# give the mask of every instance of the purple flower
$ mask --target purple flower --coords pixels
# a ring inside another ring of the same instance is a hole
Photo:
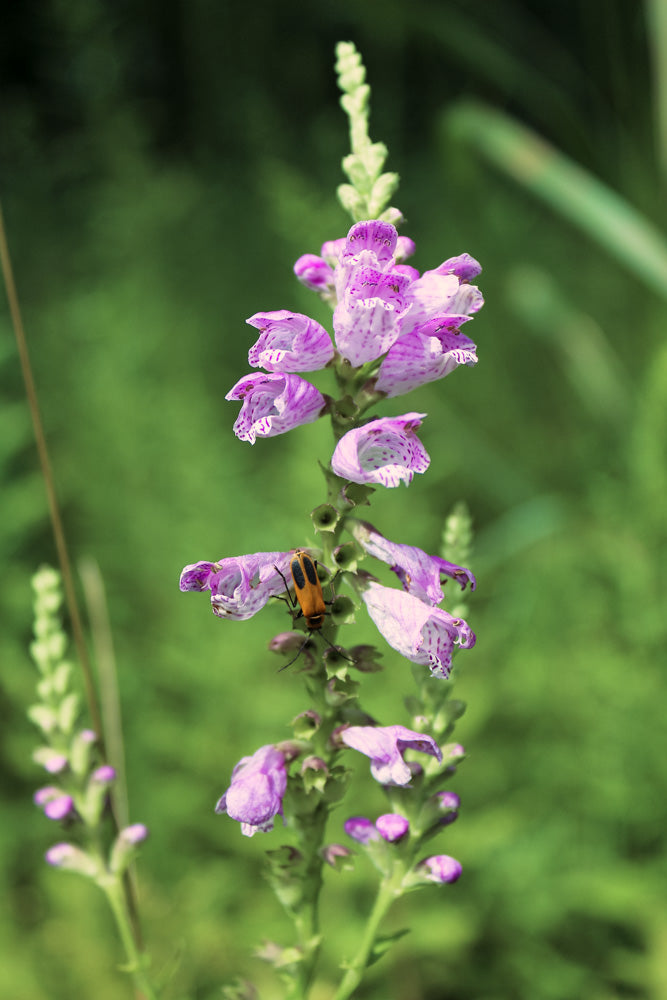
[[[400,334],[401,321],[409,310],[411,305],[405,293],[410,283],[410,277],[397,269],[383,271],[371,266],[361,266],[353,269],[333,315],[333,323],[336,345],[340,353],[355,367],[376,359],[389,350]]]
[[[265,374],[251,374],[243,377],[226,396],[226,400],[242,400],[243,404],[234,426],[234,432],[239,439],[254,444],[257,436],[270,437],[285,433],[300,425],[314,421],[319,417],[325,404],[324,396],[310,383],[294,374],[269,373]]]
[[[240,822],[242,834],[252,836],[257,832],[269,832],[273,827],[273,820],[277,814],[282,815],[282,801],[286,790],[287,778],[284,755],[272,745],[267,745],[258,749],[252,756],[242,758],[234,769],[230,786],[218,802],[215,808],[216,813],[227,813],[234,819]]]
[[[350,230],[334,274],[339,303],[333,316],[337,348],[353,365],[375,360],[418,328],[430,324],[429,333],[458,330],[484,303],[477,287],[466,284],[467,279],[480,271],[479,265],[467,254],[444,262],[440,267],[421,276],[413,267],[395,264],[414,249],[412,242],[397,239],[396,230],[390,224],[375,221],[358,223]],[[459,344],[459,354],[442,359],[434,356],[428,365],[424,346],[413,340],[409,351],[403,346],[389,365],[378,388],[395,395],[445,375],[460,363],[475,363],[474,347],[466,337]],[[401,364],[408,366],[404,384],[397,381],[401,373]],[[443,348],[448,355],[455,350],[455,341]],[[436,353],[436,344],[430,347]]]
[[[323,257],[312,254],[303,254],[296,262],[294,266],[294,272],[299,280],[307,287],[318,292],[327,292],[333,288],[333,270],[331,266]]]
[[[348,522],[351,533],[368,554],[388,564],[397,575],[405,591],[433,606],[440,603],[444,596],[440,583],[442,574],[457,581],[463,590],[468,582],[474,591],[476,584],[475,578],[471,572],[436,556],[431,556],[416,547],[392,542],[384,537],[368,522],[353,520]]]
[[[455,618],[443,609],[435,608],[408,594],[371,581],[361,595],[372,619],[389,644],[402,655],[413,662],[429,666],[433,675],[445,679],[449,676],[454,645],[469,649],[475,644],[475,635],[463,619]]]
[[[416,870],[428,880],[439,884],[456,882],[462,873],[462,867],[460,863],[452,857],[445,855],[436,855],[424,859],[417,865]]]
[[[405,837],[409,830],[409,821],[401,815],[396,813],[390,813],[379,816],[375,825],[377,830],[383,838],[385,840],[391,843],[395,843]]]
[[[180,590],[184,592],[189,591],[201,591],[211,589],[211,581],[219,569],[219,564],[213,562],[203,561],[196,562],[198,563],[188,565],[182,570],[179,583]]]
[[[368,756],[371,760],[371,772],[374,778],[383,785],[407,785],[412,777],[410,768],[403,758],[405,750],[412,749],[435,756],[439,762],[442,758],[441,752],[436,742],[426,734],[413,731],[401,725],[394,725],[385,727],[363,726],[351,726],[341,732],[340,739],[348,746]]]
[[[337,444],[331,462],[332,469],[336,475],[355,483],[378,483],[390,488],[398,486],[401,482],[410,483],[415,473],[424,473],[430,464],[430,459],[416,433],[425,414],[411,412],[398,417],[378,419],[346,433]]]
[[[181,591],[196,590],[210,590],[212,609],[218,617],[239,621],[248,619],[261,610],[271,597],[282,593],[285,589],[285,583],[278,570],[285,574],[289,572],[289,563],[293,552],[260,552],[252,554],[225,558],[216,563],[203,561],[186,566],[181,574],[180,587]]]
[[[401,337],[392,345],[380,366],[375,386],[376,390],[384,392],[389,397],[401,395],[430,382],[443,378],[462,364],[470,366],[477,363],[476,345],[457,329],[452,330],[443,325],[442,320],[432,320],[418,327]]]
[[[353,839],[365,846],[370,841],[379,839],[379,834],[371,820],[362,816],[354,816],[347,819],[344,824],[345,833]]]
[[[414,253],[414,242],[405,236],[398,237],[395,227],[386,221],[370,220],[353,224],[346,238],[326,242],[321,249],[321,256],[306,253],[295,264],[295,272],[300,280],[323,297],[337,301],[333,319],[336,346],[343,357],[355,367],[380,358],[390,351],[380,370],[379,389],[393,396],[444,376],[459,364],[473,364],[477,361],[473,342],[454,333],[483,305],[483,299],[478,289],[466,282],[481,271],[479,264],[467,254],[452,258],[421,276],[415,268],[398,262]],[[406,341],[407,336],[422,328],[423,332]]]
[[[260,330],[262,334],[249,352],[248,360],[251,367],[261,367],[270,372],[289,373],[301,371],[314,371],[324,368],[334,356],[334,348],[328,333],[319,323],[302,314],[281,310],[271,312],[257,313],[245,321]]]
[[[435,273],[442,274],[454,274],[463,282],[468,282],[471,278],[475,277],[480,273],[482,269],[478,262],[468,254],[464,253],[444,261],[434,272],[425,272],[425,274]]]
[[[35,804],[43,809],[45,816],[50,819],[56,821],[63,819],[74,811],[74,805],[72,797],[53,786],[47,786],[36,791],[33,797]]]

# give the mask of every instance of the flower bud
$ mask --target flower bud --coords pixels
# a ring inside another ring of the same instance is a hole
[[[456,793],[448,791],[441,791],[434,796],[434,801],[441,814],[441,825],[447,825],[453,822],[458,816],[458,810],[460,806],[460,798]]]
[[[70,751],[70,765],[73,773],[80,777],[87,774],[90,766],[92,750],[97,740],[97,734],[91,729],[84,729],[77,733],[72,741]]]
[[[316,733],[321,724],[321,716],[313,710],[309,709],[299,714],[293,719],[291,724],[294,729],[295,737],[298,739],[308,740]]]
[[[294,272],[299,281],[311,289],[320,292],[326,291],[333,287],[333,270],[324,259],[314,254],[307,253],[298,258],[294,266]]]
[[[106,802],[109,788],[116,777],[116,770],[107,763],[97,768],[90,776],[83,799],[80,803],[80,811],[85,822],[93,827],[98,823]]]
[[[68,759],[66,755],[50,747],[43,746],[34,751],[33,756],[33,760],[44,768],[49,774],[56,774],[61,772],[68,766]]]
[[[47,851],[45,856],[47,863],[54,867],[76,872],[90,878],[96,878],[101,874],[100,865],[96,860],[79,848],[69,843],[60,843],[53,846]]]
[[[454,774],[456,771],[456,765],[462,761],[466,755],[464,747],[458,743],[447,744],[442,747],[444,771],[445,774]]]
[[[373,823],[365,817],[357,816],[348,818],[344,824],[344,829],[348,836],[365,846],[370,841],[379,839],[379,835]]]
[[[61,820],[74,811],[74,804],[71,796],[62,792],[62,790],[54,786],[47,786],[36,791],[33,797],[35,804],[42,808],[46,817],[52,820]]]
[[[137,823],[129,826],[120,831],[112,847],[109,866],[112,873],[123,873],[136,854],[138,846],[149,836],[148,828],[143,824]]]
[[[404,838],[408,833],[410,824],[408,820],[400,814],[394,813],[380,815],[377,820],[375,825],[377,830],[384,839],[390,843],[394,843]]]
[[[323,792],[329,775],[329,770],[325,762],[321,758],[314,756],[307,756],[302,762],[300,772],[304,780],[304,786],[307,792],[316,789],[319,793]]]
[[[462,872],[462,867],[460,863],[452,857],[445,855],[437,855],[423,859],[416,867],[415,872],[419,874],[426,880],[440,884],[447,883],[451,883],[457,881]]]
[[[354,854],[350,849],[341,844],[333,844],[326,845],[321,849],[320,854],[325,862],[337,871],[344,870],[351,870],[352,866],[347,860]]]

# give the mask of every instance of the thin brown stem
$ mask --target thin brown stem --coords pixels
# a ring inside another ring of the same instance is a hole
[[[55,487],[27,344],[6,235],[2,210],[0,205],[0,258],[12,322],[15,334],[28,405],[33,425],[39,460],[45,487],[56,548],[74,640],[82,671],[88,709],[93,726],[103,743],[103,732],[102,721],[76,597],[70,561],[56,494]]]
[[[17,345],[28,405],[31,416],[41,470],[45,488],[56,549],[74,641],[82,671],[86,700],[91,723],[98,736],[102,757],[106,759],[103,722],[77,600],[70,560],[42,421],[13,272],[1,204],[0,207],[0,263],[7,293],[8,303]],[[136,902],[128,875],[124,879],[124,887],[136,944],[141,948],[141,934],[138,920]],[[119,826],[112,799],[112,812],[117,829]]]

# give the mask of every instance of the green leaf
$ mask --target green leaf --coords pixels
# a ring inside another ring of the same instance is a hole
[[[379,937],[375,942],[371,951],[367,965],[369,967],[382,958],[395,942],[410,932],[410,928],[405,928],[397,931],[392,934]]]
[[[633,206],[618,194],[533,132],[507,115],[479,103],[461,102],[446,114],[445,125],[450,136],[469,144],[483,156],[586,233],[646,284],[663,297],[667,299],[667,242],[663,234]]]

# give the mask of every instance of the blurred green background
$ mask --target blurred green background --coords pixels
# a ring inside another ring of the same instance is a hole
[[[457,694],[470,705],[456,732],[470,756],[451,784],[464,800],[461,816],[439,843],[465,865],[457,886],[413,894],[392,915],[391,928],[412,927],[357,994],[369,1000],[561,1000],[666,997],[664,609],[667,393],[666,302],[667,35],[665,2],[487,0],[212,3],[205,0],[28,0],[8,10],[2,35],[2,197],[38,388],[72,554],[98,563],[107,592],[124,716],[131,818],[152,828],[139,871],[145,930],[157,968],[174,977],[171,997],[212,998],[238,973],[257,981],[262,999],[280,995],[272,972],[249,954],[263,937],[290,943],[290,927],[261,878],[261,856],[281,835],[244,840],[235,824],[211,811],[239,757],[288,734],[286,722],[306,706],[297,673],[279,673],[265,643],[287,623],[278,602],[246,624],[214,620],[205,597],[178,594],[178,573],[186,562],[303,544],[310,537],[308,512],[325,498],[315,459],[331,454],[330,432],[324,421],[249,447],[231,434],[237,407],[223,396],[243,373],[254,332],[243,321],[257,310],[287,308],[327,319],[326,309],[291,275],[293,261],[350,225],[333,197],[348,139],[333,72],[335,42],[352,39],[363,54],[373,90],[371,136],[390,145],[389,167],[403,175],[398,198],[422,270],[465,250],[481,260],[486,306],[469,329],[479,347],[480,364],[381,408],[383,413],[427,411],[422,438],[433,460],[428,474],[405,489],[376,493],[371,519],[389,537],[436,551],[447,510],[463,497],[475,517],[477,590],[469,617],[479,644],[461,657]],[[9,320],[0,314],[2,509],[0,541],[6,569],[0,586],[4,795],[1,1000],[129,997],[105,901],[81,879],[45,869],[43,852],[62,835],[31,804],[32,791],[44,779],[30,758],[36,735],[23,714],[33,695],[35,672],[26,651],[31,631],[30,575],[54,550]],[[326,955],[314,1000],[330,997],[338,958],[352,950],[371,897],[362,860],[353,876],[328,873],[325,906]],[[412,683],[405,662],[387,649],[385,672],[364,677],[364,704],[385,723],[408,721],[400,702]],[[360,765],[352,807],[384,812],[384,799]],[[353,641],[374,638],[361,613]],[[341,839],[342,812],[333,817],[331,839]]]

